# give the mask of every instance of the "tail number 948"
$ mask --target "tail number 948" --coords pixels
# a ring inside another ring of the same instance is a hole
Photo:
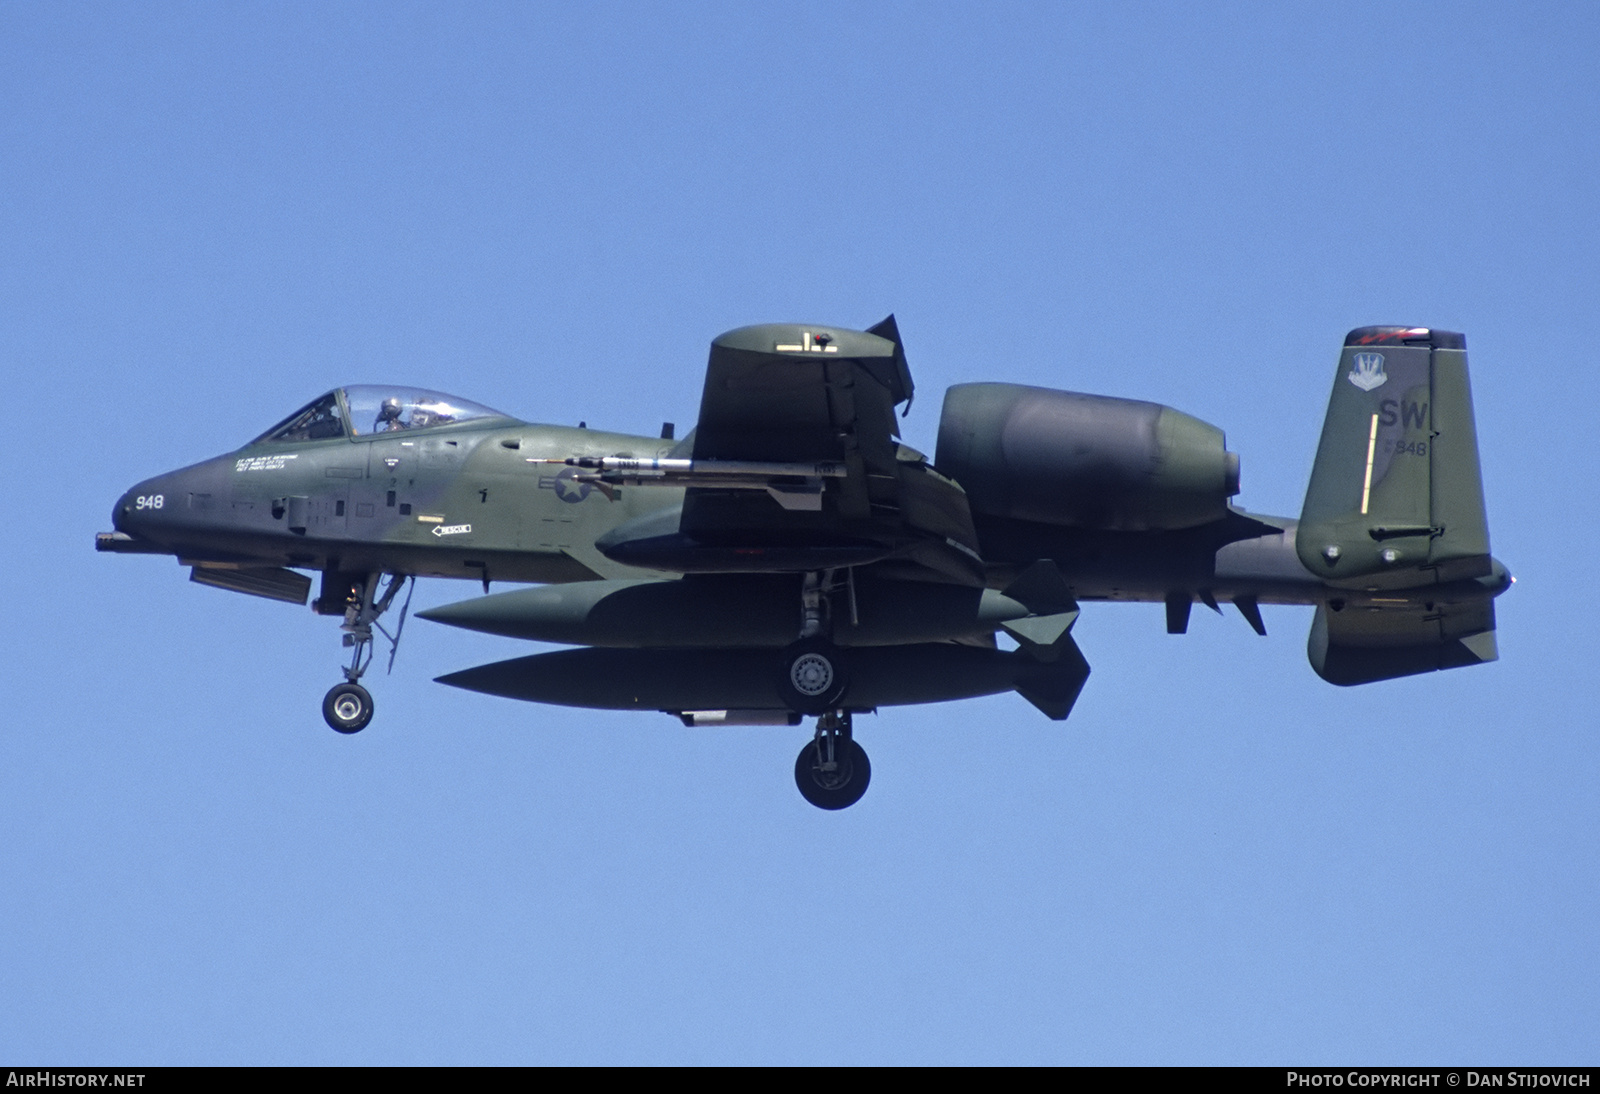
[[[142,495],[137,497],[135,503],[136,510],[156,509],[158,510],[164,507],[164,495],[160,494],[153,495]]]

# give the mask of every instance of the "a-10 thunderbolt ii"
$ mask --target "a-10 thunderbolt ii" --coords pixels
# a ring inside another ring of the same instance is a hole
[[[1085,601],[1163,601],[1169,632],[1185,631],[1192,603],[1231,604],[1263,635],[1261,603],[1314,605],[1308,650],[1313,669],[1331,684],[1350,685],[1495,660],[1494,599],[1512,579],[1490,552],[1463,336],[1426,328],[1364,327],[1346,340],[1300,519],[1237,510],[1239,463],[1219,429],[1160,404],[994,382],[961,384],[946,391],[934,460],[899,442],[895,411],[914,391],[894,317],[864,331],[801,324],[741,327],[713,341],[696,427],[681,440],[529,423],[457,398],[415,388],[350,386],[322,395],[237,451],[140,483],[119,500],[101,551],[175,555],[201,584],[302,604],[320,573],[315,612],[340,617],[350,660],[322,708],[332,728],[354,734],[371,720],[374,702],[360,682],[374,651],[374,630],[409,578],[444,577],[529,585],[419,613],[449,626],[579,647],[477,666],[439,679],[484,693],[567,706],[668,712],[688,725],[817,723],[795,766],[801,794],[825,810],[857,802],[871,777],[867,756],[853,736],[853,716],[885,706],[941,702],[1015,690],[1050,719],[1066,719],[1090,672],[1071,632]]]

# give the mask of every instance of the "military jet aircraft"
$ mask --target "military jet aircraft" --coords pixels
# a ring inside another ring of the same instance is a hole
[[[892,705],[942,702],[1014,690],[1052,720],[1067,718],[1090,672],[1072,632],[1084,602],[1162,601],[1169,632],[1184,633],[1193,603],[1230,604],[1262,635],[1261,603],[1314,605],[1308,652],[1314,671],[1335,685],[1357,684],[1495,660],[1494,599],[1512,580],[1490,551],[1463,336],[1421,327],[1361,327],[1347,336],[1300,519],[1249,514],[1233,506],[1241,470],[1220,429],[1160,404],[995,382],[961,384],[946,391],[934,460],[900,442],[895,413],[914,393],[900,334],[893,316],[865,331],[796,323],[738,328],[713,341],[696,427],[679,441],[668,423],[659,438],[529,423],[457,397],[410,387],[348,386],[320,396],[235,452],[141,482],[119,500],[100,551],[173,555],[202,584],[303,605],[320,573],[314,612],[340,617],[350,660],[322,705],[329,726],[353,734],[373,718],[373,699],[360,682],[372,659],[380,619],[415,577],[473,578],[486,595],[419,613],[449,626],[578,647],[469,668],[440,682],[495,695],[574,707],[665,711],[688,725],[817,723],[795,766],[803,797],[825,810],[853,805],[870,781],[869,758],[853,736],[854,716]],[[526,586],[488,596],[493,581]]]

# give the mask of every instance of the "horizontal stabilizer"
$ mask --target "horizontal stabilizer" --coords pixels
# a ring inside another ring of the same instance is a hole
[[[1308,658],[1318,675],[1335,685],[1348,686],[1491,662],[1498,658],[1493,603],[1485,601],[1432,611],[1414,610],[1389,612],[1351,609],[1333,613],[1325,606],[1317,607],[1308,642]]]

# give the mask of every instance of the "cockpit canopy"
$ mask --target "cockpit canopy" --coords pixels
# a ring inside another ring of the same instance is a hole
[[[426,389],[380,385],[353,385],[329,393],[312,402],[259,437],[254,443],[327,439],[426,429],[476,420],[509,417],[500,412],[476,403]]]

